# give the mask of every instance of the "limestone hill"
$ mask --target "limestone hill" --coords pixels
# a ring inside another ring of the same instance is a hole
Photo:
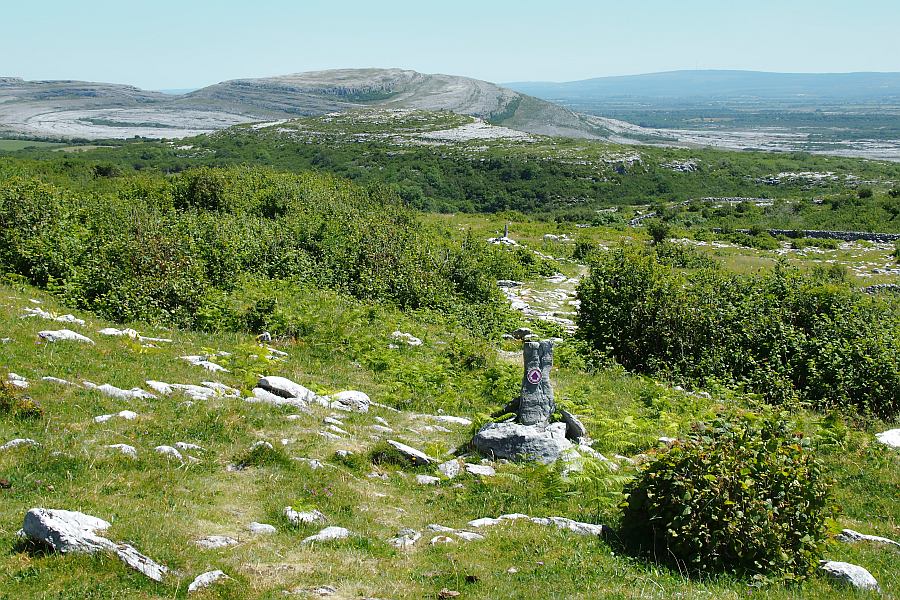
[[[121,85],[66,81],[25,81],[14,78],[0,79],[0,130],[19,135],[98,138],[151,137],[182,137],[215,130],[244,122],[323,114],[373,107],[437,110],[478,117],[493,123],[531,133],[572,137],[602,137],[605,130],[590,120],[562,107],[480,80],[448,75],[433,75],[398,69],[345,69],[294,74],[276,77],[227,81],[183,95],[169,95]]]

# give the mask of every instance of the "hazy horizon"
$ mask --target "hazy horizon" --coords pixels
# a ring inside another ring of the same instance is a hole
[[[69,79],[129,84],[152,90],[196,88],[231,79],[261,77],[335,68],[389,67],[466,76],[496,82],[544,81],[557,82],[684,70],[736,70],[795,73],[900,72],[900,41],[892,31],[900,20],[900,5],[882,0],[864,0],[849,10],[845,2],[797,0],[788,7],[773,0],[762,0],[750,6],[728,6],[708,0],[679,5],[657,0],[631,5],[609,2],[569,1],[550,6],[533,0],[489,3],[460,0],[450,5],[434,6],[402,0],[382,4],[348,0],[337,11],[331,3],[264,0],[249,5],[235,0],[180,2],[161,0],[151,6],[98,0],[75,3],[52,0],[39,5],[18,3],[4,8],[7,22],[13,24],[0,40],[0,74],[32,80]]]

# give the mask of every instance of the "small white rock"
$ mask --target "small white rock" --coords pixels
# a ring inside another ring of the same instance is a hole
[[[896,448],[900,448],[900,429],[892,429],[876,434],[876,438],[883,444]]]
[[[137,451],[135,447],[127,444],[112,444],[104,447],[112,449],[117,450],[122,454],[131,458],[137,458]]]
[[[434,485],[440,482],[440,478],[422,474],[416,475],[416,482],[420,485]]]
[[[205,549],[218,549],[236,545],[239,543],[236,539],[226,536],[218,535],[211,535],[213,536],[208,536],[195,541],[195,544]]]
[[[230,579],[222,570],[214,570],[202,574],[196,577],[188,587],[188,592],[191,593],[201,590],[217,582]]]
[[[880,536],[865,534],[849,529],[843,529],[841,533],[836,536],[840,541],[849,542],[865,541],[875,543],[890,545],[900,548],[900,542],[884,537]]]
[[[331,396],[332,402],[331,407],[337,410],[364,412],[368,412],[371,401],[368,395],[362,392],[354,390],[340,392]]]
[[[404,342],[410,346],[420,346],[423,344],[422,340],[408,333],[403,332],[398,330],[399,331],[394,331],[391,335],[392,339],[399,342]]]
[[[117,417],[127,420],[133,420],[138,417],[137,413],[127,410],[123,410],[118,413],[112,414],[101,415],[93,418],[94,422],[99,423],[103,423]]]
[[[392,440],[387,440],[387,443],[411,460],[414,464],[423,465],[431,464],[434,460],[422,452],[405,444]]]
[[[496,475],[496,470],[492,467],[488,465],[477,465],[469,463],[465,463],[465,468],[466,472],[473,475],[477,475],[482,476],[491,477]]]
[[[300,542],[304,544],[308,543],[328,541],[343,539],[350,537],[351,533],[349,530],[341,527],[333,526],[325,528],[315,535],[306,538]]]
[[[293,524],[297,525],[304,524],[323,523],[327,521],[325,515],[316,509],[309,511],[296,511],[290,506],[286,506],[283,511],[284,516]]]
[[[176,442],[175,447],[180,450],[185,452],[190,451],[194,451],[201,452],[206,450],[198,445],[192,443],[180,442]]]
[[[161,445],[154,448],[157,453],[174,458],[180,461],[184,459],[181,454],[176,448],[166,445]]]
[[[4,451],[21,446],[39,446],[38,442],[32,439],[28,438],[17,438],[12,440],[11,440],[1,446],[0,447],[0,451]]]
[[[443,463],[438,466],[439,472],[449,479],[452,479],[456,477],[460,474],[461,470],[460,462],[454,459]]]
[[[868,570],[860,566],[849,563],[836,561],[821,561],[820,568],[825,574],[834,579],[860,590],[879,590],[879,586],[877,581]]]
[[[254,534],[259,535],[266,535],[273,534],[277,533],[277,529],[273,526],[269,524],[255,522],[251,522],[248,526],[249,531]]]
[[[76,332],[66,329],[56,331],[46,330],[38,333],[39,337],[44,340],[53,343],[60,341],[74,341],[94,345],[94,341]]]

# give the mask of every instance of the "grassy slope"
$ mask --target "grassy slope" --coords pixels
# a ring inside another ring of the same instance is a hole
[[[11,370],[34,381],[28,393],[42,404],[47,415],[41,422],[0,419],[0,440],[32,436],[43,446],[0,454],[0,475],[11,482],[11,489],[0,491],[0,544],[9,550],[0,554],[0,598],[121,598],[184,597],[187,583],[202,571],[221,568],[234,580],[203,595],[212,598],[278,598],[284,590],[334,584],[340,597],[433,598],[443,586],[473,598],[663,598],[672,596],[738,598],[748,594],[746,584],[729,580],[696,581],[616,554],[602,542],[520,523],[487,531],[488,540],[432,548],[425,537],[412,552],[400,553],[383,542],[403,526],[421,529],[430,522],[459,528],[472,518],[516,511],[612,522],[612,510],[595,509],[588,490],[573,490],[547,475],[510,466],[500,467],[503,476],[482,482],[470,477],[432,487],[416,486],[412,473],[390,466],[377,468],[388,475],[387,482],[366,477],[373,468],[366,460],[344,466],[331,458],[336,448],[364,451],[375,443],[366,428],[379,414],[408,442],[436,453],[466,441],[465,430],[419,436],[406,427],[422,428],[423,421],[382,409],[345,419],[352,437],[336,443],[317,436],[325,411],[288,422],[288,411],[221,398],[185,407],[180,396],[124,403],[91,391],[36,381],[45,375],[132,387],[151,379],[195,384],[215,377],[176,358],[206,348],[242,353],[251,340],[238,334],[208,335],[178,331],[156,332],[176,339],[173,345],[150,351],[120,338],[104,338],[93,333],[107,324],[86,314],[87,327],[72,326],[98,341],[95,348],[71,343],[37,344],[36,331],[64,326],[18,316],[37,297],[48,310],[63,311],[52,299],[30,288],[0,287],[0,333],[13,341],[0,346],[0,376]],[[322,392],[348,388],[364,389],[376,400],[396,401],[398,378],[445,369],[441,345],[457,333],[380,308],[373,323],[337,297],[319,296],[310,300],[310,320],[320,326],[300,343],[284,345],[290,360],[270,368]],[[709,408],[708,404],[645,380],[610,371],[592,377],[567,367],[556,373],[560,398],[579,407],[603,452],[635,453]],[[109,537],[133,542],[138,549],[184,574],[159,586],[124,568],[114,559],[34,554],[16,544],[15,535],[25,511],[34,506],[78,509],[114,522]],[[837,447],[821,450],[838,482],[837,493],[847,527],[898,537],[900,508],[897,503],[899,454],[873,444],[870,434],[849,432]],[[306,548],[298,543],[318,527],[291,528],[279,513],[284,505],[315,507],[359,536],[348,541]],[[835,546],[828,557],[865,564],[881,582],[888,597],[900,593],[895,570],[896,551],[887,548]],[[291,439],[282,455],[320,458],[331,466],[318,472],[291,460],[228,474],[224,466],[240,459],[255,440],[265,439],[280,447],[281,438]],[[401,374],[361,366],[382,350],[395,326],[425,338],[425,347],[400,351]],[[800,589],[769,588],[752,595],[767,598],[838,598],[845,592],[815,579]],[[205,447],[198,463],[181,465],[153,453],[154,445],[193,442]],[[241,545],[225,550],[201,550],[192,541],[214,533],[241,539]],[[417,410],[434,411],[448,399],[432,386],[421,397],[404,401]],[[470,416],[494,406],[485,395],[472,390],[461,413]],[[92,422],[93,416],[129,408],[141,416],[135,421]],[[280,533],[270,537],[251,537],[245,526],[253,520],[276,524]],[[136,445],[140,457],[134,462],[102,447],[115,442]],[[222,382],[246,386],[246,378],[224,374]]]

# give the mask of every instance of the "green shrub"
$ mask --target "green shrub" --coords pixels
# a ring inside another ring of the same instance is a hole
[[[659,262],[675,268],[684,269],[715,268],[717,264],[715,260],[705,253],[692,246],[680,243],[675,243],[665,242],[654,246]]]
[[[273,466],[277,466],[283,468],[293,468],[295,464],[280,447],[265,443],[255,443],[252,447],[237,458],[235,463],[239,468]]]
[[[840,243],[838,240],[827,238],[796,238],[791,240],[791,247],[794,249],[802,249],[810,246],[824,249],[835,250],[840,247]]]
[[[692,434],[657,454],[641,468],[637,478],[627,487],[620,532],[630,549],[695,574],[726,572],[742,576],[760,576],[769,579],[800,580],[809,576],[816,568],[824,548],[831,509],[828,484],[820,466],[807,447],[809,441],[790,431],[783,420],[747,415],[698,425]]]
[[[19,274],[32,284],[51,290],[71,304],[117,321],[135,321],[209,329],[259,329],[273,326],[278,308],[262,297],[242,315],[232,305],[232,297],[248,277],[261,281],[287,281],[336,290],[359,299],[389,302],[405,310],[434,308],[482,332],[495,333],[507,325],[510,317],[495,283],[497,279],[522,279],[526,273],[553,274],[558,266],[525,249],[496,248],[470,235],[460,242],[444,227],[424,223],[386,186],[361,187],[323,175],[278,173],[265,168],[200,168],[169,178],[145,174],[103,179],[103,193],[86,192],[68,179],[62,189],[35,180],[12,177],[0,183],[0,271]]]
[[[900,412],[900,326],[900,308],[892,298],[867,296],[847,283],[834,282],[832,274],[805,273],[781,264],[769,273],[747,277],[708,267],[686,273],[661,263],[653,249],[625,246],[609,251],[591,266],[591,273],[579,284],[579,334],[594,352],[606,354],[628,369],[647,374],[703,384],[720,381],[758,393],[772,404],[805,400],[820,408],[853,409],[888,418]]]
[[[657,245],[661,244],[667,240],[671,232],[671,226],[666,222],[660,219],[650,219],[647,224],[647,231],[651,238],[653,244]]]
[[[17,419],[27,420],[38,419],[42,418],[44,414],[42,407],[35,401],[29,397],[23,395],[20,389],[5,380],[0,380],[0,414],[10,416]]]

